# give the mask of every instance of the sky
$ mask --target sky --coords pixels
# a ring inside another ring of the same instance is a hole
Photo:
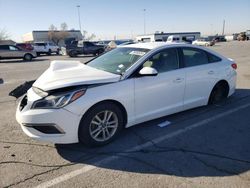
[[[66,22],[69,28],[79,29],[78,14],[76,5],[80,5],[80,14],[82,30],[86,30],[89,34],[93,33],[97,36],[96,39],[113,39],[115,35],[117,39],[131,38],[144,33],[144,12],[145,14],[145,23],[146,33],[154,33],[155,31],[174,32],[188,32],[199,31],[202,35],[221,34],[222,30],[223,20],[225,20],[225,33],[228,34],[244,31],[250,28],[250,0],[81,0],[0,0],[0,30],[5,29],[9,34],[13,40],[20,41],[22,35],[33,30],[47,30],[52,23],[59,28],[61,23]],[[146,9],[145,13],[142,9]]]

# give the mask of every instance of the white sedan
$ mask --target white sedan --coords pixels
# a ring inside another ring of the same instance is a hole
[[[211,50],[186,44],[168,44],[159,42],[157,43],[141,43],[128,45],[119,47],[96,58],[85,64],[75,61],[52,61],[50,67],[39,77],[20,102],[16,112],[16,118],[25,133],[29,136],[35,139],[57,143],[72,143],[81,142],[89,146],[97,146],[107,144],[117,137],[123,128],[164,116],[196,107],[219,102],[233,94],[236,86],[236,71],[237,65],[233,60],[226,58]]]
[[[206,46],[211,46],[215,45],[215,41],[211,40],[208,39],[210,38],[201,38],[199,39],[198,39],[192,42],[193,45]]]

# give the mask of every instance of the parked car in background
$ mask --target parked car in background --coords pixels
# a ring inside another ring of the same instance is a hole
[[[212,39],[216,42],[226,42],[227,41],[225,37],[226,36],[217,36]]]
[[[182,42],[182,40],[180,36],[178,35],[170,35],[167,39],[166,43],[167,41],[168,43],[171,42],[176,42],[174,43]]]
[[[56,45],[50,42],[36,42],[33,44],[34,50],[35,51],[36,51],[38,55],[43,54],[51,55],[53,53],[59,54],[60,49],[59,46]]]
[[[208,38],[200,38],[192,42],[193,45],[206,46],[213,46],[215,43],[215,41],[211,40]]]
[[[32,59],[37,57],[37,55],[35,51],[25,50],[22,49],[14,45],[0,45],[0,59],[22,59],[26,61],[31,61]]]
[[[131,44],[136,44],[138,42],[131,41],[127,41],[129,42],[124,42],[118,45],[119,46],[125,46]]]
[[[140,123],[185,110],[209,104],[217,103],[232,95],[235,91],[236,83],[236,70],[237,66],[235,62],[207,48],[180,43],[153,42],[155,43],[141,43],[128,45],[114,49],[84,64],[78,61],[52,61],[50,66],[35,82],[20,102],[16,111],[16,118],[25,134],[35,139],[57,143],[72,143],[81,142],[89,146],[98,146],[106,144],[115,139],[123,129]]]
[[[85,41],[72,41],[72,43],[71,44],[66,46],[66,53],[71,57],[75,57],[79,55],[87,55],[91,54],[96,56],[101,54],[105,51],[105,47],[101,45],[97,45],[91,42]]]
[[[250,30],[248,30],[245,32],[246,36],[246,40],[250,40]]]
[[[35,48],[31,45],[33,44],[27,43],[16,43],[16,46],[24,50],[33,51],[34,49]]]
[[[238,42],[239,41],[243,41],[248,40],[246,33],[247,32],[241,32],[237,37]]]

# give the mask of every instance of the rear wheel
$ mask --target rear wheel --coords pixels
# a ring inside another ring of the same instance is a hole
[[[97,56],[101,55],[104,51],[100,49],[95,53],[95,56]]]
[[[49,51],[48,50],[47,55],[51,55],[52,51],[50,48]]]
[[[76,57],[77,56],[77,52],[75,51],[70,51],[69,54],[70,57]]]
[[[217,84],[216,84],[213,89],[210,95],[208,104],[216,104],[227,98],[228,94],[229,88],[227,84],[227,83],[222,82]]]
[[[23,58],[25,61],[31,61],[33,57],[31,54],[25,54]]]
[[[88,146],[101,146],[109,143],[116,138],[116,137],[121,130],[124,124],[124,120],[122,112],[120,108],[116,105],[112,103],[101,103],[103,104],[96,105],[85,114],[80,123],[79,128],[78,134],[80,142],[81,142]]]

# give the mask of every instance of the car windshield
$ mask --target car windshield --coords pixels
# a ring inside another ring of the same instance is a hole
[[[122,74],[130,67],[140,58],[146,54],[149,50],[147,49],[137,48],[133,48],[126,47],[122,48],[117,48],[106,53],[89,62],[88,65],[89,66],[102,70],[116,74]]]

